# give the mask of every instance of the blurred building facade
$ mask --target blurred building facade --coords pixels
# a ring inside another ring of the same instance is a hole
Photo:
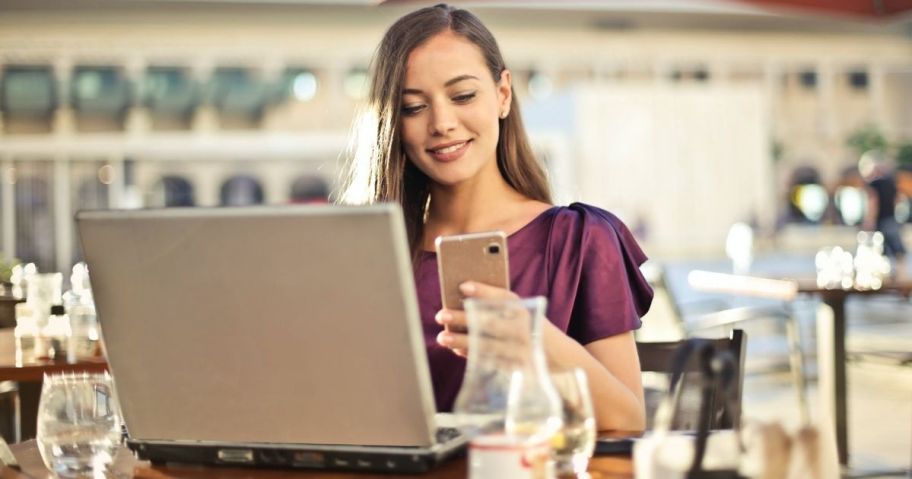
[[[0,250],[38,264],[44,270],[64,269],[80,258],[71,215],[83,208],[273,204],[320,199],[336,185],[364,88],[369,59],[386,26],[416,4],[382,6],[231,2],[0,2]],[[594,2],[557,9],[557,1],[536,6],[467,5],[493,29],[508,61],[535,146],[551,173],[558,201],[586,200],[618,212],[643,238],[654,254],[711,254],[721,250],[728,225],[740,220],[771,230],[788,213],[790,185],[797,171],[810,169],[827,189],[857,160],[845,138],[862,128],[875,127],[894,143],[912,138],[912,34],[908,17],[885,21],[804,15],[720,2],[683,2],[680,8],[631,7],[629,2]]]

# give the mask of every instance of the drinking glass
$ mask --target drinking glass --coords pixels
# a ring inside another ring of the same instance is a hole
[[[61,477],[104,477],[104,473],[120,444],[122,432],[119,408],[115,397],[112,379],[109,374],[84,374],[45,375],[38,409],[37,440],[41,456],[46,467]]]
[[[558,475],[579,475],[585,473],[589,459],[593,455],[596,438],[596,427],[589,388],[585,371],[579,368],[551,372],[551,379],[555,389],[559,395],[563,414],[563,427],[552,439],[553,454],[555,461],[555,470]]]

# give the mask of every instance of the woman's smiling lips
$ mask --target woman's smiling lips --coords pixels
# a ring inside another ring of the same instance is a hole
[[[453,161],[461,157],[466,151],[472,140],[465,140],[438,145],[430,149],[426,150],[435,160],[442,162],[448,162]]]

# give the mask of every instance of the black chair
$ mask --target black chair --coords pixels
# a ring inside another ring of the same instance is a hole
[[[763,283],[776,285],[769,292],[748,294],[737,286],[739,282],[751,278],[743,276],[722,274],[691,269],[686,280],[692,290],[739,296],[749,296],[763,300],[766,303],[733,308],[726,300],[711,297],[683,303],[678,300],[679,294],[674,285],[670,284],[663,271],[659,278],[659,287],[663,287],[668,295],[674,312],[686,337],[700,337],[710,331],[730,330],[735,326],[754,321],[773,321],[784,325],[786,342],[788,351],[788,364],[796,394],[802,422],[807,424],[810,420],[804,357],[801,345],[801,334],[796,314],[794,300],[798,290],[790,291],[792,281],[763,279]]]
[[[729,350],[734,357],[736,364],[734,383],[734,407],[730,407],[724,396],[724,391],[715,390],[711,402],[705,406],[710,409],[708,429],[730,429],[740,424],[746,343],[746,334],[741,329],[733,329],[729,338],[708,339],[715,344],[716,350]],[[672,430],[697,430],[700,413],[700,374],[697,358],[693,357],[688,363],[682,380],[678,405],[672,425]],[[671,342],[636,342],[642,372],[663,373],[670,376],[674,369],[673,359],[675,352],[684,341]],[[651,428],[656,409],[667,391],[648,388],[645,391],[646,400],[647,428]]]

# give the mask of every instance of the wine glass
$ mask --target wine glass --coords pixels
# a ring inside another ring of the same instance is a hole
[[[589,459],[593,454],[596,440],[596,428],[591,397],[585,371],[579,368],[551,372],[551,380],[560,399],[563,416],[563,427],[552,439],[553,454],[555,462],[555,470],[558,475],[580,475],[585,473],[588,465]]]
[[[122,432],[122,422],[111,376],[107,373],[99,374],[76,374],[45,375],[39,405],[37,427],[37,440],[41,456],[46,467],[61,477],[103,477],[121,442]]]

